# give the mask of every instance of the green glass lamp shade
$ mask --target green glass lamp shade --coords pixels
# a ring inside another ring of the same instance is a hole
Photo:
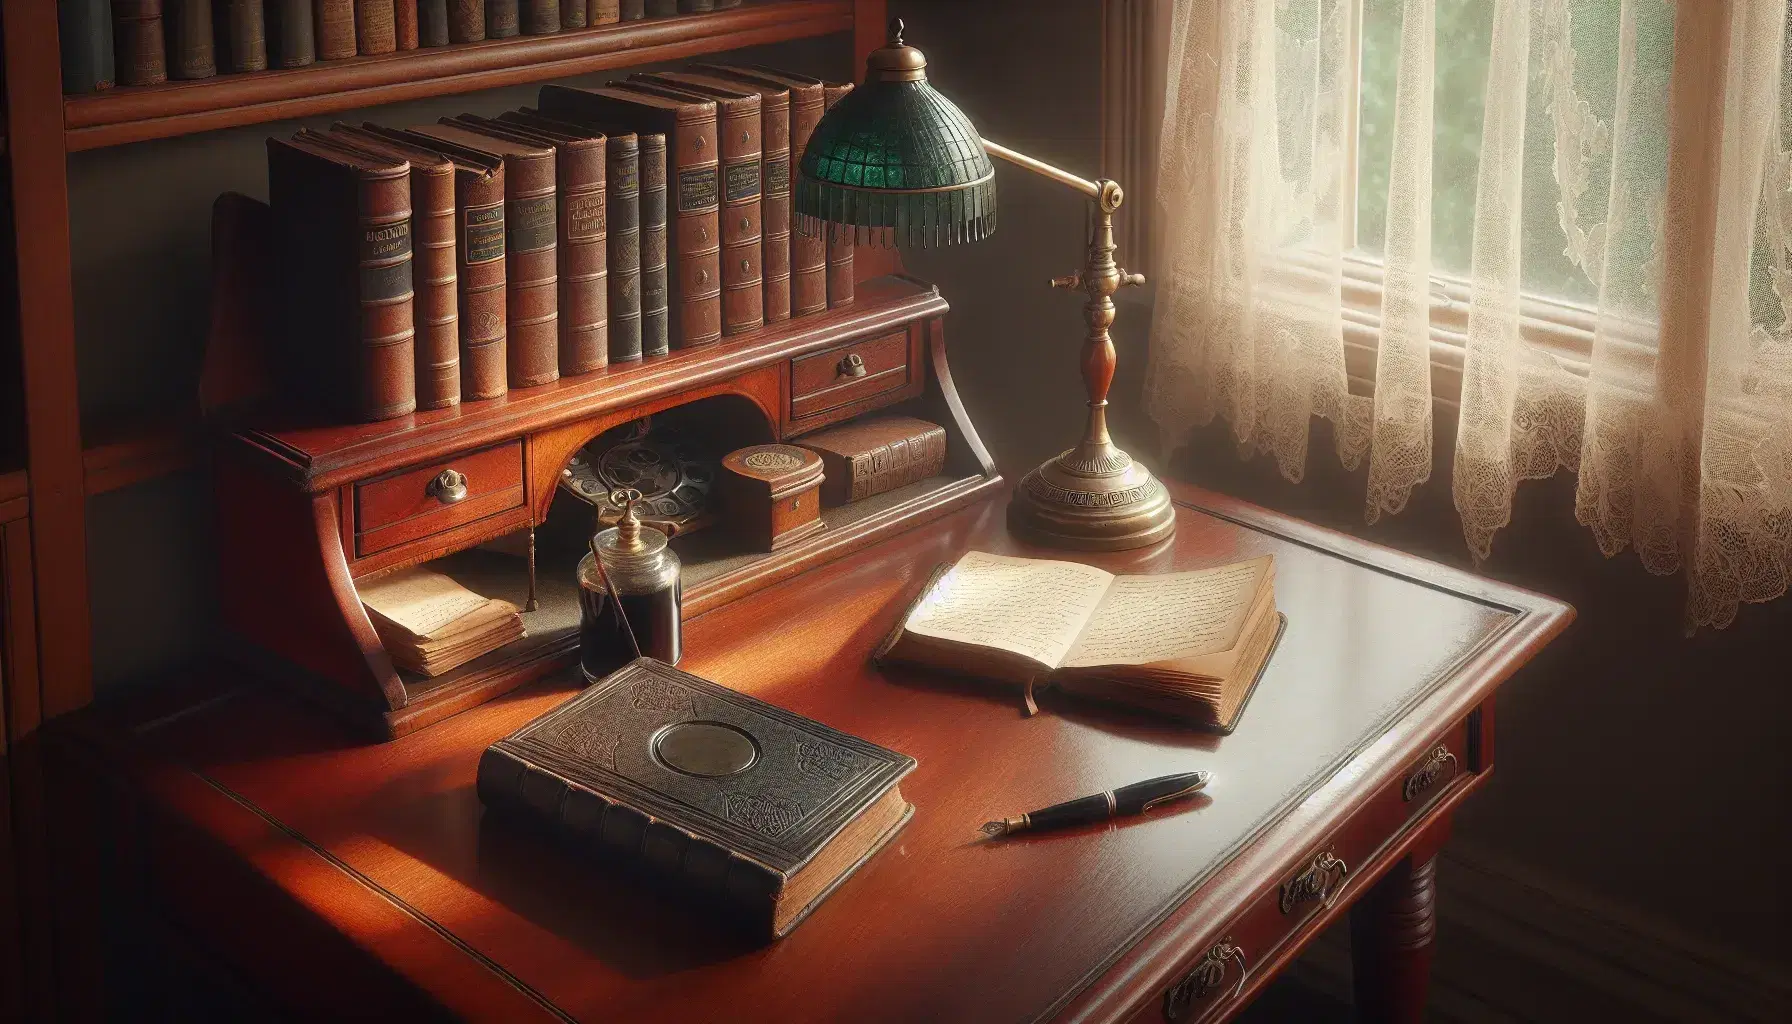
[[[897,22],[889,45],[871,54],[865,83],[842,97],[817,126],[800,161],[794,201],[804,234],[850,229],[858,239],[908,247],[976,241],[992,234],[996,224],[995,170],[980,136],[968,118],[925,80],[925,58],[916,49],[902,45]]]

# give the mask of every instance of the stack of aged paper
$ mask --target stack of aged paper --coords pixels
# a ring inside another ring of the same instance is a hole
[[[517,608],[509,602],[487,598],[471,591],[444,574],[420,567],[400,571],[359,587],[359,592],[372,624],[397,667],[429,677],[441,675],[524,635],[525,629]]]
[[[1271,556],[1198,571],[1120,577],[1080,563],[1022,558],[971,551],[928,585],[880,657],[1027,686],[1029,703],[1034,685],[1053,684],[1064,690],[1230,731],[1274,647],[1283,622],[1274,599],[1274,564]]]

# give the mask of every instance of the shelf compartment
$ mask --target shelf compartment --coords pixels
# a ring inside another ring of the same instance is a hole
[[[82,455],[85,493],[90,496],[127,487],[189,468],[197,464],[202,456],[201,430],[196,422],[163,422],[148,420],[143,422],[121,421],[93,432],[96,437],[84,447]]]
[[[64,126],[67,150],[79,151],[437,96],[446,96],[657,62],[678,60],[748,47],[850,31],[853,27],[853,0],[778,0],[719,12],[630,22],[545,36],[524,36],[323,62],[303,68],[220,75],[211,79],[122,88],[64,99]]]

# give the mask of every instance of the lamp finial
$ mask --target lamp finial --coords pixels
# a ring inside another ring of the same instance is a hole
[[[903,46],[904,21],[899,17],[893,17],[889,23],[888,29],[889,35],[888,46],[893,47]]]

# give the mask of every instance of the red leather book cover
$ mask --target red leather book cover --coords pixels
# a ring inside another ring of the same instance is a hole
[[[730,68],[734,73],[783,86],[790,91],[790,177],[794,187],[803,154],[825,110],[825,84],[818,79],[755,65]],[[792,207],[791,227],[791,316],[802,316],[826,310],[828,303],[826,280],[827,256],[825,233],[804,233]]]
[[[768,323],[788,319],[792,313],[791,280],[793,266],[791,184],[792,157],[791,136],[791,91],[787,86],[728,67],[717,65],[694,65],[690,70],[736,86],[753,89],[761,96],[762,136],[762,170],[761,187],[765,318]]]

